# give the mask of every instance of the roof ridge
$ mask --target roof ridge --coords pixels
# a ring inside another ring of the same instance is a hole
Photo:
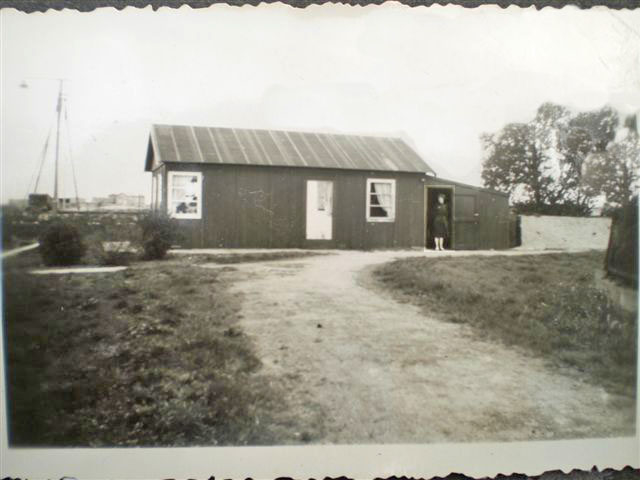
[[[160,127],[200,128],[238,130],[252,131],[275,132],[304,134],[317,135],[326,135],[351,137],[377,138],[398,140],[407,143],[402,137],[379,134],[348,133],[340,132],[332,132],[312,130],[303,130],[276,128],[265,128],[245,127],[223,126],[201,125],[191,124],[152,123],[151,128]]]

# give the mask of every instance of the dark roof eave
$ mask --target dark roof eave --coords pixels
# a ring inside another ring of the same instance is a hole
[[[419,170],[396,170],[369,169],[347,168],[316,166],[284,165],[264,165],[258,164],[232,163],[195,162],[175,161],[163,161],[160,163],[167,165],[186,165],[201,166],[206,165],[211,166],[248,167],[271,168],[290,168],[303,170],[305,169],[330,170],[338,172],[343,171],[367,171],[393,174],[394,173],[408,173],[412,174],[436,176],[435,172],[432,170],[417,171]]]
[[[491,189],[489,188],[472,185],[452,180],[447,179],[442,177],[436,177],[441,181],[457,186],[468,188],[481,191],[487,193],[499,195],[504,196],[508,198],[510,195],[509,193]]]
[[[151,136],[149,138],[147,151],[146,155],[145,166],[145,171],[148,172],[152,171],[153,160],[154,156],[154,150],[153,148]]]

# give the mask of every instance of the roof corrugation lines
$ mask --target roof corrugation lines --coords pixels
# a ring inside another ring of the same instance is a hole
[[[235,164],[366,170],[435,173],[414,150],[399,138],[269,130],[241,129],[161,125],[153,125],[151,133],[152,154],[158,163],[165,162]]]

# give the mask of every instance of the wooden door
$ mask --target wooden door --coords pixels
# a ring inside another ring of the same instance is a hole
[[[332,240],[333,236],[333,181],[307,180],[306,217],[306,240]]]
[[[478,199],[476,194],[463,194],[456,192],[454,204],[454,216],[455,244],[454,248],[470,250],[478,249],[479,235],[479,222]]]

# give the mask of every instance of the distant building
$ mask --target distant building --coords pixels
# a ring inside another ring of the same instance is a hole
[[[28,200],[28,208],[35,211],[48,211],[53,209],[54,205],[53,200],[50,195],[46,194],[39,194],[35,193],[29,195]]]
[[[16,208],[23,209],[27,208],[29,204],[29,200],[24,198],[22,199],[9,199],[8,204],[8,205]]]
[[[123,193],[119,193],[117,194],[110,194],[106,197],[95,197],[89,202],[85,203],[83,210],[102,211],[102,210],[113,211],[122,211],[141,210],[147,208],[148,206],[143,195],[131,195]]]
[[[67,211],[132,211],[141,210],[148,208],[143,195],[131,195],[123,193],[111,194],[106,197],[94,197],[90,201],[82,198],[70,197],[59,197],[57,200],[57,210],[62,212]],[[7,204],[22,209],[27,209],[40,212],[51,211],[56,207],[56,201],[48,194],[30,194],[27,199],[10,199]]]
[[[124,207],[138,208],[139,209],[144,208],[145,204],[145,199],[143,195],[130,195],[122,193],[112,194],[108,195],[109,204]]]
[[[73,197],[59,197],[58,200],[58,210],[64,211],[65,210],[82,210],[86,203],[84,199]]]

